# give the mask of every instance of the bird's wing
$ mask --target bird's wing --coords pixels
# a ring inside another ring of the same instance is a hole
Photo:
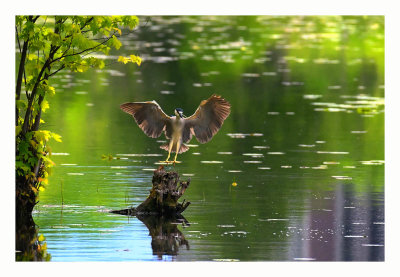
[[[191,138],[194,134],[200,143],[205,143],[209,141],[218,131],[222,125],[224,121],[230,114],[230,109],[231,105],[228,101],[221,97],[216,95],[212,95],[209,99],[202,101],[196,111],[193,115],[185,119],[185,123],[183,133],[183,142],[188,142]]]
[[[171,125],[171,117],[167,116],[160,107],[157,102],[153,101],[148,101],[146,102],[134,102],[121,104],[120,108],[125,112],[132,115],[138,125],[144,132],[148,137],[156,138],[160,136],[164,129],[166,137],[169,138],[172,130]]]

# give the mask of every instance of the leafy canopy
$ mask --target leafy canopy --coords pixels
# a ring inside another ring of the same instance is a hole
[[[16,16],[15,21],[16,38],[18,49],[17,54],[16,103],[16,177],[26,179],[35,193],[47,182],[47,178],[51,168],[54,164],[49,157],[51,150],[46,143],[51,139],[61,142],[61,136],[46,130],[38,130],[42,122],[41,113],[49,110],[49,104],[45,97],[55,95],[56,89],[48,84],[52,76],[63,70],[69,70],[73,72],[84,72],[91,68],[101,69],[106,65],[100,55],[108,55],[111,49],[119,50],[122,44],[119,38],[124,35],[125,30],[129,32],[138,25],[139,19],[135,16]],[[141,65],[141,58],[135,55],[127,57],[119,57],[117,61],[125,64],[129,62]],[[25,93],[21,93],[23,89]]]

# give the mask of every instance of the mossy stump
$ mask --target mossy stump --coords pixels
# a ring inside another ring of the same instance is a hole
[[[174,171],[165,171],[163,166],[161,166],[156,170],[154,172],[152,182],[152,188],[149,195],[145,201],[135,208],[131,208],[122,210],[110,211],[113,213],[128,215],[148,215],[171,216],[176,216],[181,214],[190,204],[190,202],[186,202],[178,203],[179,198],[182,196],[188,187],[190,182],[190,178],[186,181],[179,181],[179,174]]]

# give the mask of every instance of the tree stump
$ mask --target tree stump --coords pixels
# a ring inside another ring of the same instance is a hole
[[[174,217],[180,215],[190,204],[190,202],[186,202],[178,203],[178,199],[182,196],[188,187],[190,182],[190,178],[186,181],[179,181],[179,174],[174,171],[165,171],[163,166],[161,166],[156,170],[154,172],[152,182],[152,188],[149,195],[145,201],[135,208],[121,210],[111,211],[113,213],[128,215],[139,215],[143,216],[148,215],[169,216]]]

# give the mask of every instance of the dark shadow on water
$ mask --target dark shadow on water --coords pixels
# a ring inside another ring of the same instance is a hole
[[[180,247],[185,246],[188,251],[189,249],[189,242],[185,238],[182,232],[178,229],[178,225],[190,225],[186,219],[181,215],[176,216],[172,217],[158,216],[148,215],[145,216],[141,215],[137,215],[137,218],[144,223],[149,230],[149,235],[151,236],[152,240],[151,244],[153,252],[153,255],[157,255],[159,259],[162,259],[163,255],[169,255],[174,256],[178,255],[179,249]]]
[[[45,242],[43,236],[38,236],[38,231],[35,223],[31,215],[20,218],[16,218],[16,255],[15,257],[16,261],[48,261],[51,259],[51,255],[47,253],[47,246]]]

